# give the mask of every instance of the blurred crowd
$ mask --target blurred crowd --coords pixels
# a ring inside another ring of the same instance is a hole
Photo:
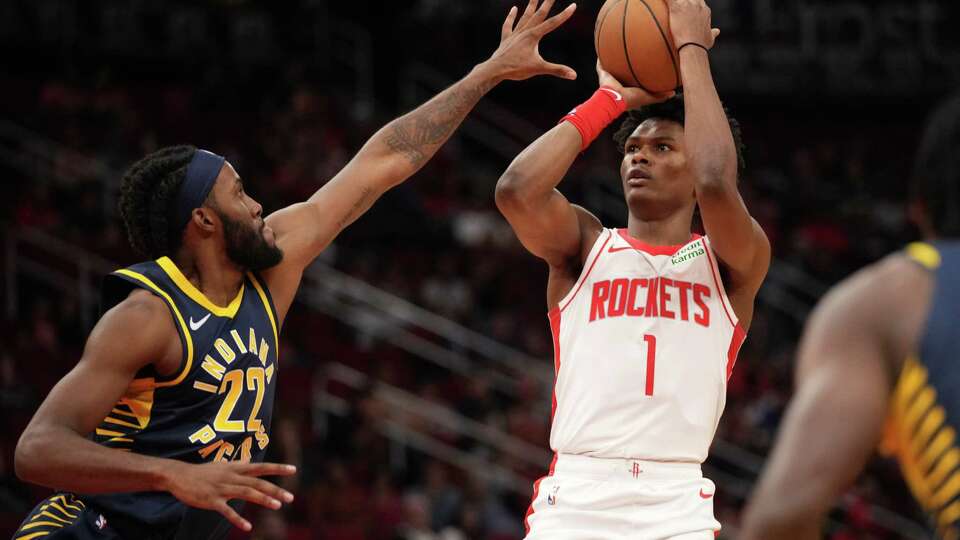
[[[506,540],[523,538],[523,517],[530,500],[472,473],[406,447],[398,460],[398,448],[378,428],[392,413],[377,396],[376,382],[389,384],[541,447],[548,446],[550,388],[523,379],[511,396],[498,391],[482,373],[467,377],[449,372],[302,304],[291,310],[281,341],[282,367],[270,460],[299,464],[301,473],[284,484],[298,495],[294,505],[278,513],[247,508],[255,523],[253,537],[266,540]],[[123,83],[109,77],[15,78],[7,82],[4,118],[61,144],[42,148],[51,159],[43,167],[18,158],[39,147],[27,137],[0,161],[6,196],[0,200],[0,219],[6,232],[37,229],[122,265],[135,262],[116,212],[114,195],[121,170],[146,153],[167,144],[192,143],[225,154],[244,178],[249,192],[270,211],[306,198],[334,175],[376,128],[398,112],[391,106],[376,106],[372,115],[359,114],[351,95],[292,66],[273,79],[224,94],[213,78],[199,85],[175,78],[162,84]],[[457,136],[417,176],[389,193],[338,239],[323,257],[327,264],[523,352],[550,368],[552,352],[544,298],[547,267],[523,250],[493,204],[493,187],[509,161]],[[748,169],[740,187],[749,208],[772,240],[775,258],[817,292],[914,237],[904,213],[910,160],[926,103],[894,110],[837,103],[824,107],[800,103],[794,112],[775,104],[742,100],[728,103],[744,125]],[[79,358],[88,329],[82,324],[80,300],[20,274],[14,318],[5,318],[0,337],[0,423],[0,534],[8,534],[46,490],[17,482],[11,465],[16,440],[46,392]],[[721,440],[761,457],[769,450],[791,388],[793,357],[802,319],[816,293],[787,304],[761,294],[750,332],[729,384],[727,406],[717,434]],[[921,521],[891,463],[878,458],[870,465],[870,474],[845,496],[830,537],[836,540],[898,537],[878,524],[873,504]],[[560,188],[573,200],[586,203],[597,184],[617,185],[618,153],[605,135],[580,159]],[[328,415],[316,407],[316,382],[330,362],[348,365],[375,381],[357,389],[337,390],[349,406],[344,416]],[[716,514],[729,532],[736,530],[744,495],[718,481]],[[512,108],[518,115],[546,127],[575,103],[528,107],[536,98],[526,95]],[[711,459],[708,469],[740,482],[753,479],[727,462]],[[419,2],[423,20],[469,4]],[[451,439],[464,452],[490,456],[483,445]],[[604,216],[608,226],[624,226],[624,216]],[[521,471],[531,483],[547,469]],[[493,97],[510,105],[505,89]]]

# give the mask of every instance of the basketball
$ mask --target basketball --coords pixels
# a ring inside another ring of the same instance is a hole
[[[661,92],[673,90],[680,86],[680,77],[676,51],[669,25],[669,10],[664,0],[606,0],[599,12],[595,27],[595,48],[603,68],[625,86],[639,87],[649,92]]]

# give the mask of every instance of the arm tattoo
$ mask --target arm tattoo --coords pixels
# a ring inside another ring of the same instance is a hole
[[[369,186],[365,186],[362,190],[359,196],[351,207],[341,219],[337,223],[338,228],[342,230],[346,226],[351,223],[362,209],[366,203],[373,191]]]
[[[394,151],[403,154],[414,167],[420,168],[450,136],[480,99],[494,85],[486,83],[481,85],[463,88],[461,84],[454,85],[419,108],[393,122],[389,129],[385,142]]]

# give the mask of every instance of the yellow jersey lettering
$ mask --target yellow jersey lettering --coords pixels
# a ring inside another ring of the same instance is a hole
[[[240,454],[237,460],[243,463],[247,463],[251,462],[252,458],[251,450],[252,446],[253,437],[246,437],[241,444],[240,449]]]
[[[216,434],[210,425],[204,425],[203,427],[192,434],[189,438],[190,442],[195,443],[207,444],[215,438]]]
[[[222,358],[227,364],[231,364],[236,358],[236,354],[229,346],[223,338],[218,338],[215,342],[214,346],[220,354]]]
[[[249,333],[249,342],[248,348],[249,352],[256,355],[258,353],[257,348],[256,334],[253,328],[250,328]]]
[[[235,446],[231,443],[224,441],[219,449],[215,458],[215,461],[224,461],[230,458],[233,454],[235,450]]]
[[[218,394],[218,386],[212,384],[206,383],[199,381],[194,381],[193,388],[201,391],[214,394]]]
[[[215,418],[214,427],[217,432],[244,432],[244,422],[241,420],[231,420],[230,418],[243,390],[243,380],[244,374],[243,370],[232,370],[226,374],[220,387],[219,394],[226,392],[226,396]]]
[[[198,450],[199,455],[204,459],[205,459],[212,453],[223,445],[224,441],[218,440],[217,442]]]
[[[261,338],[259,353],[259,358],[262,365],[266,365],[267,359],[267,355],[269,351],[269,346],[265,340]]]
[[[209,355],[206,355],[202,364],[201,367],[214,378],[219,381],[222,380],[225,372],[225,367],[214,359]]]
[[[271,382],[273,374],[274,374],[274,364],[269,365],[265,370],[266,380],[268,384]]]
[[[240,354],[247,354],[247,349],[242,340],[237,330],[234,329],[229,332],[233,338],[235,343],[240,351]]]
[[[247,371],[247,390],[252,391],[256,390],[255,402],[247,422],[247,431],[256,432],[263,426],[261,420],[257,418],[261,408],[265,393],[265,372],[263,368],[249,368]]]
[[[270,439],[265,430],[263,426],[261,425],[255,435],[259,449],[262,450],[268,446]]]

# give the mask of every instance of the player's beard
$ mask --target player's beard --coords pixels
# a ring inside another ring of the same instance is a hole
[[[283,252],[275,245],[270,245],[263,236],[264,223],[258,230],[217,212],[223,224],[226,248],[227,254],[230,260],[245,270],[254,271],[261,271],[272,267],[280,263],[283,257]]]

